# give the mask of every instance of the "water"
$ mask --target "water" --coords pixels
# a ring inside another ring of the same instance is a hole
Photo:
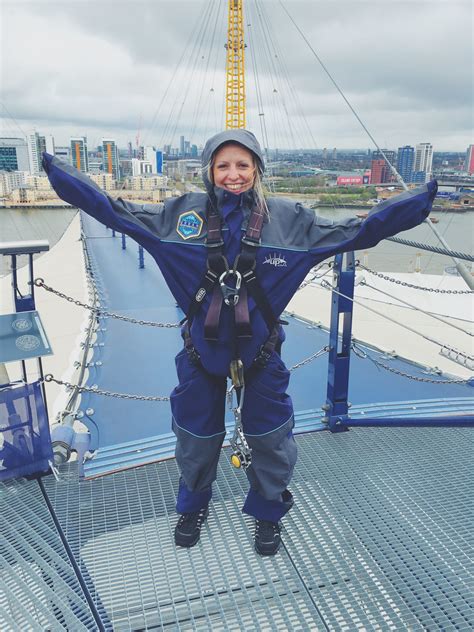
[[[77,212],[77,209],[49,209],[26,208],[22,209],[0,209],[0,242],[32,240],[48,240],[51,248],[59,241]],[[6,265],[2,265],[0,269],[0,277],[9,273]],[[20,257],[18,263],[19,267],[27,264],[27,257]],[[43,254],[35,255],[35,259]]]
[[[61,238],[77,211],[73,209],[48,209],[42,210],[27,208],[23,209],[0,209],[0,241],[47,239],[51,247]],[[470,254],[474,249],[474,212],[462,213],[433,212],[431,216],[440,220],[436,227],[453,249]],[[368,266],[384,272],[411,272],[415,269],[417,249],[386,241],[368,251]],[[421,271],[430,274],[442,274],[445,267],[454,265],[451,258],[421,250]],[[428,225],[422,225],[406,233],[401,233],[401,237],[433,245],[439,245],[434,234]],[[340,219],[357,212],[342,208],[334,209],[325,207],[318,210],[318,214],[334,220]],[[356,255],[362,260],[364,253],[360,252]],[[27,259],[22,256],[20,263]],[[7,272],[4,265],[3,274]],[[467,263],[468,268],[472,264]]]

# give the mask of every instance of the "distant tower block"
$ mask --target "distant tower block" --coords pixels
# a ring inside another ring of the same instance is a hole
[[[228,7],[228,37],[226,47],[227,51],[226,68],[226,129],[246,128],[246,106],[244,60],[244,53],[245,45],[244,40],[243,17],[243,4],[242,0],[229,0]]]

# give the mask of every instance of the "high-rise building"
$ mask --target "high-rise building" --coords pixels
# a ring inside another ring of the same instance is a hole
[[[414,167],[414,172],[425,172],[425,182],[431,178],[432,169],[433,153],[433,147],[431,143],[421,143],[416,145]]]
[[[408,146],[400,147],[398,148],[397,165],[397,170],[400,175],[405,182],[408,183],[412,182],[414,169],[414,162],[415,152],[414,147],[406,145]]]
[[[102,139],[102,151],[103,167],[103,171],[112,175],[115,180],[120,180],[120,169],[119,154],[117,145],[115,140],[111,139]]]
[[[52,135],[42,136],[37,131],[33,131],[28,134],[27,140],[30,169],[32,175],[43,173],[42,162],[42,155],[45,151],[54,156],[55,152],[54,139]]]
[[[378,184],[389,183],[393,181],[392,171],[390,165],[395,165],[395,151],[384,149],[375,151],[372,153],[371,174],[371,184]]]
[[[73,166],[77,168],[81,172],[87,173],[89,169],[88,162],[87,139],[85,137],[70,138],[71,154],[72,162]]]
[[[28,146],[23,138],[14,138],[4,137],[0,139],[0,171],[25,171],[29,173],[30,169],[28,151]]]
[[[153,147],[145,147],[144,152],[144,160],[148,162],[152,165],[152,174],[163,174],[163,152],[157,150]]]
[[[379,184],[387,182],[387,167],[386,163],[384,159],[380,159],[376,160],[371,160],[371,175],[370,184]]]
[[[466,151],[466,156],[464,168],[467,173],[471,175],[474,173],[474,144],[470,144]]]
[[[185,138],[184,136],[180,136],[180,145],[179,152],[180,156],[184,157],[185,153]]]
[[[46,151],[46,146],[44,137],[41,137],[36,131],[32,131],[27,135],[28,150],[30,169],[31,174],[38,174],[42,171],[41,160],[42,151]]]

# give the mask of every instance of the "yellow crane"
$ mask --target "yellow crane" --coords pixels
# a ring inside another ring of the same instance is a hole
[[[245,49],[243,19],[243,0],[229,0],[228,7],[228,34],[226,47],[227,51],[226,62],[226,129],[246,128],[246,107],[244,63],[245,59],[244,51]]]

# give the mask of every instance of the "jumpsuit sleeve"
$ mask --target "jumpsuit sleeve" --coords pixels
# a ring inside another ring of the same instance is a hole
[[[410,229],[422,223],[430,213],[437,190],[437,182],[433,180],[421,187],[404,192],[385,201],[372,208],[365,220],[357,218],[348,218],[334,222],[317,216],[312,211],[314,216],[308,228],[309,253],[313,264],[336,254],[349,251],[369,248],[374,246],[385,238]]]
[[[85,175],[65,161],[44,152],[42,164],[52,186],[59,197],[70,204],[79,208],[107,226],[128,235],[134,239],[148,250],[155,250],[160,241],[160,234],[164,221],[164,204],[151,204],[141,205],[110,197]]]

